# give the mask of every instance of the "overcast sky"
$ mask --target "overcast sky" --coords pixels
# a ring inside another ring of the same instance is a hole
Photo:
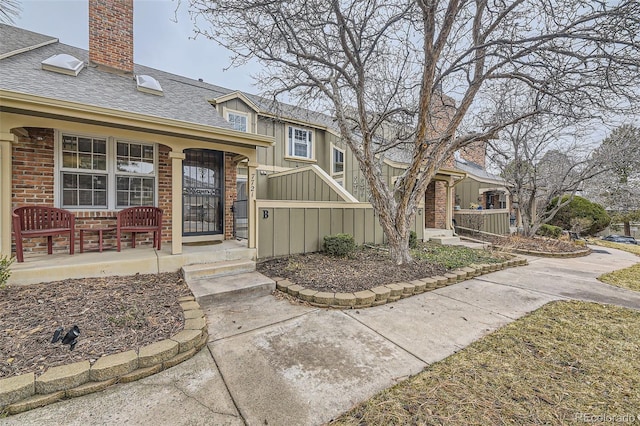
[[[223,71],[229,64],[229,52],[218,46],[215,42],[199,38],[195,40],[189,38],[193,35],[193,28],[184,3],[178,12],[177,23],[174,22],[176,2],[171,0],[134,0],[134,57],[136,63],[195,79],[201,78],[205,81],[225,87],[259,94],[259,89],[252,86],[251,72],[258,72],[257,65]],[[20,0],[22,11],[19,18],[14,20],[15,26],[58,38],[63,43],[88,50],[88,0]]]

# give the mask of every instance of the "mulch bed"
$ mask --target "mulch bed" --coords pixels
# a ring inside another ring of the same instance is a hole
[[[366,250],[357,250],[347,258],[332,257],[322,253],[315,253],[289,256],[284,258],[273,258],[258,263],[257,270],[267,276],[286,278],[295,283],[304,287],[319,291],[332,292],[352,292],[370,289],[381,285],[413,280],[446,273],[446,268],[423,261],[416,261],[408,265],[397,265],[392,262],[387,252],[373,249]]]
[[[584,250],[586,248],[577,245],[570,242],[557,239],[538,237],[529,238],[518,235],[504,236],[497,236],[483,234],[481,238],[474,237],[498,246],[513,249],[542,252],[557,253],[572,253]]]
[[[184,325],[183,312],[177,301],[179,297],[192,294],[178,273],[162,273],[158,274],[121,277],[75,279],[24,286],[8,286],[0,290],[0,378],[33,372],[37,375],[44,373],[50,367],[86,360],[93,362],[102,356],[130,350],[165,339],[181,331]],[[62,326],[65,334],[74,325],[78,325],[81,334],[73,351],[59,343],[51,343],[55,329]]]

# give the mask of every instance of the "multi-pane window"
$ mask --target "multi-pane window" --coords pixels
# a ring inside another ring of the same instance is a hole
[[[246,114],[244,114],[233,112],[227,112],[227,118],[233,129],[240,131],[246,132],[248,131],[247,118],[248,118]]]
[[[60,174],[60,205],[65,208],[123,208],[142,205],[155,205],[156,197],[156,181],[157,165],[155,145],[118,141],[111,138],[99,138],[62,134],[60,151],[61,159],[59,164]]]
[[[117,141],[116,202],[116,208],[122,208],[130,206],[150,205],[154,205],[155,181],[154,177],[155,173],[155,159],[154,146],[142,144]]]
[[[108,187],[107,180],[107,139],[62,135],[62,207],[107,207],[107,191]]]
[[[312,131],[289,126],[288,129],[288,156],[309,159],[313,159],[312,142]]]

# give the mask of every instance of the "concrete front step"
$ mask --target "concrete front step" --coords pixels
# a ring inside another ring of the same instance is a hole
[[[184,277],[187,282],[194,280],[198,280],[223,276],[238,274],[255,271],[256,267],[254,260],[242,259],[235,259],[237,260],[217,261],[219,262],[187,265],[182,267],[182,272]]]
[[[448,237],[452,237],[453,235],[453,230],[448,229],[430,228],[425,228],[424,231],[424,239],[427,240],[431,240],[435,238]]]
[[[210,263],[223,261],[238,260],[242,259],[247,260],[256,260],[256,248],[237,247],[239,248],[232,248],[220,250],[189,252],[184,252],[183,256],[185,259],[184,264],[186,265]]]
[[[431,237],[430,240],[438,244],[445,245],[453,245],[460,244],[460,241],[461,242],[459,237]]]
[[[236,300],[250,296],[258,296],[267,295],[274,291],[276,287],[275,281],[257,272],[250,272],[241,274],[215,277],[215,278],[186,281],[190,288],[198,303],[202,306],[218,302],[226,302],[232,300]]]

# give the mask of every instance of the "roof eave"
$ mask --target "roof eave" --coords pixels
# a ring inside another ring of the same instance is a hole
[[[67,101],[0,89],[0,107],[9,108],[59,116],[65,116],[88,121],[101,121],[107,123],[150,130],[155,131],[187,136],[194,138],[210,139],[214,137],[220,140],[242,145],[260,147],[268,147],[274,145],[275,141],[274,137],[243,132],[179,120],[101,107],[99,106]]]

